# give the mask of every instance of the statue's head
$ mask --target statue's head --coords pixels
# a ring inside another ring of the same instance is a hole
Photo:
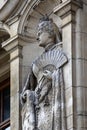
[[[55,44],[61,41],[61,35],[59,31],[57,26],[55,24],[52,19],[50,19],[46,14],[44,17],[40,19],[40,21],[38,25],[38,36],[39,46],[45,47],[46,45],[51,44]]]

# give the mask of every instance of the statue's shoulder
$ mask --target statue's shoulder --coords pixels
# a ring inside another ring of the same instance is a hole
[[[61,43],[54,44],[51,49],[51,51],[55,51],[58,50],[62,52],[63,51],[62,46],[63,46],[63,42],[59,42]]]

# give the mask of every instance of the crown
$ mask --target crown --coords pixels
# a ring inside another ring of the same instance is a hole
[[[38,26],[38,35],[39,35],[43,32],[47,32],[51,34],[55,33],[54,32],[54,24],[52,19],[48,17],[47,13],[46,15],[45,15],[41,18],[40,19]]]

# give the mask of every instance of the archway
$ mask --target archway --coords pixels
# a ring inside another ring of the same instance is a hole
[[[18,34],[22,34],[23,36],[28,38],[30,42],[36,42],[37,26],[38,23],[40,18],[44,15],[46,14],[50,16],[48,17],[51,17],[57,25],[57,27],[58,25],[60,29],[61,27],[61,19],[53,13],[53,11],[54,7],[55,7],[61,3],[61,1],[59,0],[37,0],[33,2],[34,1],[32,1],[28,3],[27,4],[27,5],[26,9],[22,15],[21,19],[20,20],[18,31]]]

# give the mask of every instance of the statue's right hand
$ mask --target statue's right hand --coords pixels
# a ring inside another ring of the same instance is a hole
[[[22,93],[20,95],[21,104],[23,105],[25,103],[26,99],[26,95],[25,91],[22,91]]]
[[[24,100],[26,97],[26,93],[24,92],[22,96]]]

